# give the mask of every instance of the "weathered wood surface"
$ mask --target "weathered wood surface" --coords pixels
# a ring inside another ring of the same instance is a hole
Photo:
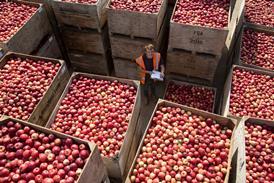
[[[106,8],[108,1],[109,0],[99,0],[94,4],[83,4],[79,3],[65,2],[57,0],[53,0],[51,4],[53,8],[57,21],[59,25],[67,25],[82,28],[96,29],[100,32],[102,27],[103,27],[106,22],[107,18],[106,12]]]
[[[207,54],[192,53],[187,51],[179,50],[169,50],[167,54],[166,69],[167,72],[173,74],[182,75],[197,78],[208,80],[212,82],[219,62],[220,61],[220,57]]]
[[[25,126],[28,126],[40,132],[47,134],[52,134],[57,137],[62,139],[69,138],[70,138],[75,142],[79,144],[85,144],[88,148],[90,152],[90,155],[87,160],[77,181],[75,182],[80,183],[97,183],[108,182],[108,179],[106,169],[104,165],[98,149],[96,145],[96,144],[89,142],[61,133],[52,130],[33,124],[20,120],[12,118],[6,117],[6,116],[2,119],[0,119],[0,125],[2,125],[8,122],[8,121],[12,121],[17,122]]]
[[[134,37],[149,38],[153,39],[157,38],[159,33],[166,13],[167,5],[167,0],[163,0],[160,9],[158,13],[151,14],[140,12],[131,11],[125,10],[119,10],[110,8],[110,4],[111,2],[108,3],[107,10],[108,18],[109,32],[113,33],[117,33]]]
[[[229,49],[232,41],[235,37],[234,36],[238,30],[242,23],[244,6],[244,2],[240,0],[236,0],[232,2],[231,0],[229,13],[228,26],[224,28],[220,29],[193,25],[177,23],[171,19],[170,24],[169,47],[181,49],[203,53],[207,53],[217,55],[219,56],[223,54],[223,52]],[[175,7],[176,7],[180,0],[177,0]],[[174,8],[173,16],[174,15],[176,8]]]

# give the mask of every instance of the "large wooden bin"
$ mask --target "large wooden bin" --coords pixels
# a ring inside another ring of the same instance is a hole
[[[205,88],[214,92],[213,101],[213,103],[211,111],[208,111],[213,113],[215,109],[216,103],[217,88],[205,86],[204,85],[196,84],[188,82],[186,82],[175,80],[169,80],[166,86],[166,88],[164,94],[164,99],[166,100],[168,88],[171,83],[174,83],[175,85],[184,86],[191,86],[201,88]],[[183,103],[182,105],[184,105]]]
[[[167,54],[166,71],[171,74],[174,74],[181,75],[194,78],[207,80],[210,83],[212,83],[214,79],[215,73],[218,65],[221,59],[221,57],[209,54],[199,53],[194,53],[189,51],[175,50],[168,50]]]
[[[0,42],[0,47],[1,47],[6,51],[11,51],[29,54],[34,51],[39,47],[39,45],[43,38],[44,38],[49,34],[50,34],[52,30],[45,10],[43,5],[41,4],[34,3],[30,2],[18,1],[10,1],[13,2],[29,5],[32,6],[37,7],[37,10],[27,22],[8,40],[3,42]]]
[[[245,140],[245,126],[246,122],[259,125],[265,125],[274,128],[274,121],[270,121],[253,118],[245,117],[243,117],[239,122],[237,129],[237,138],[235,143],[237,143],[238,148],[238,152],[236,168],[235,173],[235,179],[234,179],[236,183],[241,183],[246,182],[246,163],[247,165],[246,158],[246,152],[245,147],[246,149]]]
[[[167,7],[167,0],[162,0],[162,3],[159,12],[152,14],[151,14],[140,12],[124,10],[114,9],[110,8],[111,0],[110,0],[107,7],[108,22],[109,28],[109,32],[112,33],[116,33],[133,37],[148,38],[153,38],[151,39],[157,38],[161,28],[166,13]]]
[[[70,2],[65,2],[61,0],[52,0],[52,5],[57,21],[59,25],[67,25],[82,28],[96,29],[100,32],[101,29],[106,22],[106,7],[108,0],[99,0],[94,4],[86,4]]]
[[[17,119],[11,118],[5,116],[1,119],[0,117],[0,125],[3,125],[8,122],[11,121],[22,124],[22,125],[27,126],[38,131],[38,132],[48,134],[52,134],[59,138],[63,139],[66,138],[70,138],[75,142],[79,144],[84,144],[88,147],[90,151],[90,155],[87,160],[79,177],[77,181],[77,183],[100,183],[105,182],[103,183],[108,183],[109,181],[105,167],[101,158],[100,153],[96,145],[90,142],[85,141],[68,135],[51,130],[46,128]]]
[[[128,161],[132,161],[133,160],[128,160],[128,156],[131,151],[130,145],[131,145],[134,135],[135,128],[136,128],[139,115],[140,111],[141,100],[140,85],[138,81],[129,80],[125,79],[121,79],[112,77],[96,75],[84,73],[74,72],[71,77],[68,83],[51,116],[46,126],[46,127],[50,128],[51,124],[54,123],[55,118],[57,114],[62,101],[66,96],[69,90],[69,88],[73,80],[74,79],[80,76],[84,76],[90,78],[102,80],[107,80],[112,81],[117,80],[120,82],[133,86],[137,89],[136,97],[133,109],[126,134],[119,154],[115,157],[110,158],[102,157],[107,169],[109,177],[121,179],[126,173],[128,170],[125,169],[126,166]]]
[[[49,86],[47,90],[42,98],[38,103],[32,112],[28,120],[29,122],[43,126],[47,123],[49,116],[50,118],[51,113],[55,106],[64,88],[69,75],[65,62],[62,60],[33,56],[22,54],[10,52],[8,52],[0,61],[0,68],[2,68],[7,62],[10,58],[28,58],[34,60],[42,60],[55,63],[59,63],[60,65],[59,71],[57,73],[52,82]]]
[[[130,60],[135,59],[144,53],[144,46],[148,45],[149,44],[153,44],[155,48],[156,51],[161,52],[167,41],[168,28],[167,27],[169,22],[168,21],[169,16],[166,12],[166,14],[164,18],[158,34],[157,37],[153,38],[146,38],[136,37],[136,38],[121,34],[110,33],[110,39],[112,54],[113,58],[132,59]]]
[[[270,71],[274,71],[274,70],[273,70],[266,68],[251,64],[244,63],[241,59],[241,52],[242,44],[242,40],[244,33],[245,30],[251,30],[257,32],[266,33],[264,34],[271,35],[273,38],[274,36],[274,29],[270,30],[267,30],[269,29],[253,24],[255,25],[248,24],[244,24],[244,25],[241,30],[238,40],[235,47],[234,60],[237,62],[235,63],[243,66],[250,67],[263,70]],[[272,45],[272,48],[274,48],[274,45]],[[274,58],[272,58],[273,62],[274,60],[273,60]]]
[[[244,6],[245,5],[244,1],[238,0],[231,0],[230,4],[228,22],[228,26],[224,28],[212,28],[194,25],[177,23],[171,19],[170,23],[169,46],[171,48],[193,51],[201,53],[206,53],[216,55],[221,55],[225,47],[229,48],[234,36],[237,32],[240,27],[243,20],[243,16]],[[175,12],[177,8],[176,8],[180,0],[177,0],[172,17],[173,17]]]
[[[235,147],[234,146],[234,138],[235,138],[234,134],[234,130],[236,126],[236,121],[235,121],[231,119],[227,118],[214,114],[210,113],[200,110],[192,108],[182,105],[163,100],[160,99],[156,105],[154,112],[153,112],[147,127],[146,128],[145,133],[144,133],[140,144],[134,160],[131,165],[131,167],[128,175],[125,182],[127,183],[131,183],[130,178],[130,176],[134,168],[136,160],[141,152],[145,137],[152,123],[152,120],[159,106],[173,107],[180,108],[186,111],[189,111],[194,114],[200,115],[204,117],[209,117],[215,120],[219,123],[226,126],[233,131],[233,134],[231,138],[230,151],[228,159],[228,164],[227,173],[224,182],[227,183],[229,182],[230,166],[231,164],[233,151]]]
[[[221,114],[224,116],[233,118],[239,120],[243,117],[238,117],[234,115],[232,115],[229,111],[230,103],[230,99],[232,84],[233,70],[236,68],[244,69],[245,70],[254,72],[254,73],[267,75],[273,78],[274,76],[274,72],[269,72],[264,70],[260,70],[253,68],[244,67],[244,66],[233,65],[233,66],[227,78],[224,88],[224,93],[222,101]]]

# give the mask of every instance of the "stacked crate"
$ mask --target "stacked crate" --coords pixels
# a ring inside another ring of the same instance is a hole
[[[187,78],[187,80],[191,80],[212,85],[216,71],[220,72],[222,74],[225,69],[227,56],[230,48],[239,31],[242,20],[243,14],[244,3],[238,0],[230,2],[229,13],[228,26],[224,28],[213,28],[201,26],[178,23],[171,19],[170,23],[169,46],[167,56],[167,72],[171,75],[183,78]],[[173,18],[180,0],[177,0],[172,17]]]
[[[106,10],[107,0],[99,0],[93,4],[89,4],[73,3],[64,1],[52,0],[52,7],[56,17],[69,58],[71,63],[73,67],[77,70],[88,72],[101,74],[105,74],[109,75],[110,73],[112,63],[111,62],[110,46],[109,44],[108,31],[106,23]]]
[[[110,39],[114,66],[116,76],[119,77],[134,79],[139,79],[138,67],[135,62],[135,59],[140,56],[144,53],[144,46],[150,44],[154,44],[156,52],[162,52],[166,33],[167,29],[166,25],[167,19],[166,11],[167,9],[167,1],[163,0],[160,8],[157,13],[151,14],[126,10],[117,9],[113,9],[110,7],[111,1],[109,3],[107,8]]]
[[[50,57],[57,58],[61,57],[60,51],[56,54],[52,55],[49,51],[42,51],[47,47],[50,49],[59,50],[59,46],[55,42],[53,31],[46,13],[44,5],[31,2],[13,1],[8,1],[3,3],[15,2],[21,5],[25,5],[38,8],[37,9],[34,14],[27,20],[25,24],[19,27],[18,31],[7,40],[0,43],[0,47],[5,51],[12,51],[19,52],[27,54],[33,54],[37,55]]]
[[[242,28],[241,33],[237,42],[235,49],[233,60],[235,64],[241,65],[254,68],[261,70],[273,71],[274,69],[274,56],[273,58],[274,50],[274,29],[270,30],[266,27],[261,26],[257,25],[245,24]]]

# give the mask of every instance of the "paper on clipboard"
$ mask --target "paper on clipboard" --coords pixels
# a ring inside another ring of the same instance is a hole
[[[163,78],[161,76],[161,72],[157,71],[152,71],[151,75],[151,79],[153,79],[163,81]]]

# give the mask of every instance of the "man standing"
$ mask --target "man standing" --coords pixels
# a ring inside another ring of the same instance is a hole
[[[145,46],[145,53],[141,56],[136,59],[136,62],[140,68],[141,69],[140,74],[141,79],[140,80],[141,84],[143,85],[144,93],[146,100],[146,104],[148,104],[151,97],[151,93],[155,98],[157,98],[155,88],[156,80],[150,78],[153,71],[159,71],[161,72],[161,76],[164,77],[164,73],[165,69],[163,61],[160,54],[161,53],[155,52],[154,47],[152,44],[148,44],[150,45]]]

